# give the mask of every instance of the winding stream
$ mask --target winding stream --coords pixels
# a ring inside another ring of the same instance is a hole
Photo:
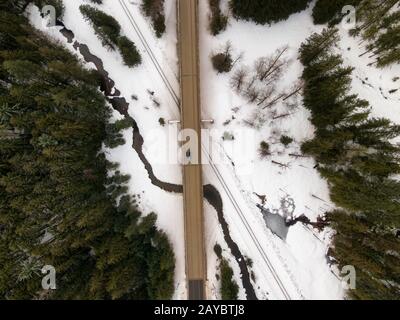
[[[243,284],[246,294],[248,300],[258,300],[254,290],[253,286],[251,285],[250,276],[247,266],[246,261],[243,256],[237,244],[233,240],[230,235],[229,228],[227,223],[224,217],[223,210],[223,202],[221,197],[218,191],[214,186],[209,184],[204,186],[204,196],[211,205],[213,206],[217,213],[219,222],[223,230],[224,238],[232,254],[235,258],[239,266],[241,272],[241,276]]]

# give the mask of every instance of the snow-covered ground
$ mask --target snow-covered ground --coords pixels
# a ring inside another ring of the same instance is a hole
[[[352,91],[360,96],[359,97],[369,101],[371,105],[371,115],[374,117],[382,117],[387,118],[397,124],[400,124],[400,64],[392,65],[383,69],[376,68],[374,65],[368,66],[371,63],[375,62],[375,58],[371,57],[372,53],[363,54],[367,51],[365,47],[366,43],[359,45],[361,39],[349,36],[344,28],[339,29],[341,38],[340,43],[341,52],[344,58],[344,63],[355,68],[353,74]],[[398,90],[391,93],[392,90]]]
[[[308,10],[291,16],[288,20],[268,26],[260,26],[250,22],[240,21],[230,18],[227,30],[214,38],[207,32],[209,11],[207,1],[200,1],[202,93],[203,118],[211,118],[215,120],[215,128],[220,128],[219,132],[231,132],[235,135],[242,130],[253,130],[253,139],[235,142],[246,146],[251,145],[253,150],[257,150],[261,141],[267,141],[271,148],[271,155],[263,160],[255,153],[251,166],[244,173],[237,169],[237,163],[243,161],[241,152],[230,152],[230,143],[222,141],[221,135],[215,138],[215,143],[222,147],[222,152],[228,156],[227,161],[220,167],[226,180],[231,179],[231,186],[236,183],[236,190],[241,190],[241,195],[236,194],[251,225],[264,249],[271,260],[276,260],[274,264],[287,287],[292,289],[292,298],[322,299],[341,299],[344,293],[342,284],[331,271],[327,264],[326,253],[333,230],[328,229],[318,234],[313,233],[302,225],[298,224],[290,229],[284,242],[271,234],[254,204],[262,202],[256,195],[266,196],[266,210],[283,215],[291,214],[295,217],[304,214],[313,221],[319,216],[335,207],[329,200],[329,192],[327,184],[314,168],[315,162],[308,158],[294,158],[289,154],[300,154],[300,144],[313,137],[314,129],[308,119],[311,114],[301,105],[301,99],[294,101],[298,108],[289,107],[280,101],[270,111],[265,113],[255,104],[249,103],[231,89],[230,83],[233,72],[244,66],[250,70],[258,58],[272,55],[279,49],[287,45],[288,49],[283,56],[290,61],[288,67],[277,86],[278,90],[286,90],[295,84],[301,75],[302,65],[297,59],[299,45],[314,32],[320,32],[324,26],[314,26],[311,16],[312,5]],[[359,45],[361,39],[349,37],[348,30],[339,26],[341,40],[338,45],[338,50],[343,57],[345,64],[354,67],[352,88],[352,92],[369,101],[372,107],[372,116],[389,118],[398,124],[400,119],[400,80],[394,81],[400,74],[400,66],[382,69],[367,65],[374,60],[367,56],[359,57],[366,49]],[[265,272],[265,263],[259,260],[252,241],[244,239],[243,224],[238,222],[237,211],[225,209],[225,213],[235,240],[239,245],[243,253],[255,259],[254,271],[258,280],[256,288],[261,287],[258,292],[261,298],[272,285],[262,279],[269,279]],[[234,58],[241,56],[240,60],[229,74],[217,74],[212,67],[210,56],[222,49],[228,41],[232,45]],[[249,128],[247,121],[254,119],[255,112],[259,118],[262,113],[264,122],[255,129]],[[278,141],[283,134],[293,138],[294,142],[286,148]],[[222,0],[223,12],[228,13],[227,0]],[[290,208],[282,206],[282,199],[289,200]],[[282,163],[285,167],[278,166],[271,161]],[[290,117],[274,118],[290,113]],[[269,298],[280,298],[279,294]],[[395,89],[399,89],[393,93],[388,92]],[[243,138],[239,134],[237,140]]]
[[[325,255],[331,232],[328,230],[316,236],[311,231],[300,224],[290,228],[285,242],[272,234],[265,224],[261,213],[255,205],[261,202],[255,194],[266,196],[265,207],[281,214],[284,210],[281,205],[284,198],[295,202],[290,211],[295,217],[304,214],[314,221],[321,214],[333,207],[329,200],[329,191],[326,183],[313,168],[315,164],[313,160],[308,158],[295,159],[288,154],[300,154],[300,145],[303,141],[312,138],[314,129],[308,119],[311,114],[301,106],[301,100],[297,108],[291,109],[279,102],[274,108],[265,114],[265,123],[259,128],[250,128],[246,123],[260,107],[249,103],[231,89],[229,80],[236,69],[245,66],[252,67],[256,59],[273,54],[278,49],[288,45],[285,57],[290,60],[289,66],[278,85],[278,89],[290,88],[301,75],[302,65],[297,59],[298,47],[312,33],[323,29],[313,25],[309,10],[291,16],[289,20],[269,26],[262,26],[247,22],[231,19],[227,30],[216,37],[212,37],[207,31],[208,19],[208,6],[206,1],[200,1],[202,93],[202,102],[204,117],[215,119],[215,125],[220,131],[237,132],[241,130],[253,130],[253,139],[243,142],[244,146],[250,144],[254,150],[258,150],[261,140],[270,143],[272,155],[263,160],[255,152],[250,169],[238,173],[229,161],[219,167],[224,177],[236,192],[234,196],[239,203],[257,239],[279,275],[291,298],[296,299],[340,299],[343,295],[342,285],[328,267]],[[259,296],[278,299],[284,298],[249,234],[243,231],[243,224],[238,217],[238,213],[226,207],[225,213],[235,240],[244,254],[254,259],[254,270],[257,280],[256,288]],[[217,74],[213,69],[210,59],[211,54],[219,50],[228,41],[232,44],[234,56],[243,55],[230,74]],[[279,142],[281,135],[288,135],[295,140],[287,149]],[[241,161],[239,152],[226,153],[234,163]],[[217,137],[215,142],[224,149],[230,144]],[[293,115],[276,120],[271,118],[290,112]],[[272,160],[289,166],[284,168],[272,163]],[[214,184],[213,173],[206,174]],[[226,11],[227,1],[222,2]],[[230,202],[225,196],[225,204]]]
[[[327,265],[326,253],[333,230],[327,229],[319,234],[299,223],[289,229],[286,239],[282,240],[273,234],[266,225],[262,214],[256,205],[262,203],[258,196],[266,196],[265,208],[280,215],[307,216],[313,221],[334,207],[330,201],[327,183],[318,175],[313,158],[294,158],[291,154],[300,154],[300,143],[313,137],[314,129],[308,119],[311,114],[302,106],[301,97],[294,97],[291,101],[296,107],[280,102],[263,113],[257,112],[257,105],[249,103],[231,89],[230,79],[235,70],[243,66],[252,67],[257,58],[268,56],[288,44],[288,49],[283,56],[290,62],[277,86],[278,91],[289,90],[301,76],[302,68],[297,56],[299,46],[311,33],[321,31],[323,27],[312,25],[311,8],[273,26],[259,26],[249,22],[237,21],[230,17],[228,29],[215,38],[208,31],[208,1],[200,0],[200,51],[202,115],[204,119],[215,119],[214,125],[208,127],[217,131],[211,142],[212,152],[206,150],[202,156],[206,160],[211,152],[214,165],[206,164],[204,168],[204,182],[213,184],[220,192],[224,202],[224,213],[233,239],[238,245],[243,255],[251,258],[254,262],[252,270],[256,276],[255,291],[260,299],[285,299],[282,285],[291,299],[342,299],[344,292],[342,284]],[[159,119],[172,120],[180,118],[178,108],[162,77],[166,77],[175,93],[179,93],[176,24],[176,0],[165,0],[167,32],[160,40],[156,38],[148,20],[141,14],[138,1],[133,2],[125,1],[131,15],[127,14],[119,0],[103,0],[104,4],[97,6],[116,18],[122,26],[122,32],[137,44],[144,62],[134,70],[124,66],[120,54],[106,50],[80,13],[79,5],[90,2],[82,0],[64,1],[66,8],[64,24],[75,33],[76,40],[89,46],[91,52],[103,60],[104,66],[120,91],[130,104],[129,113],[137,122],[144,138],[144,152],[153,167],[156,176],[166,182],[182,184],[181,167],[167,162],[170,126],[160,127]],[[157,212],[158,226],[166,231],[173,244],[177,261],[175,299],[186,298],[182,196],[165,192],[151,184],[144,166],[131,146],[132,130],[125,130],[126,145],[107,151],[109,159],[120,163],[122,173],[131,175],[130,192],[140,196],[143,212]],[[385,116],[400,124],[399,102],[400,90],[390,95],[389,91],[400,87],[400,80],[393,82],[394,76],[400,76],[399,66],[383,70],[368,66],[368,55],[359,58],[364,49],[358,47],[359,39],[350,38],[345,29],[340,29],[341,40],[338,48],[347,64],[356,68],[353,74],[353,91],[371,102],[374,116]],[[227,247],[214,209],[205,201],[206,242],[208,265],[208,296],[214,299],[219,298],[216,274],[217,260],[212,248],[217,241],[223,248],[225,257],[231,261],[237,283],[241,284],[238,266]],[[228,40],[232,44],[234,57],[242,55],[231,74],[218,74],[211,68],[210,55],[224,46]],[[32,22],[39,28],[63,43],[74,53],[72,45],[67,43],[56,28],[45,28],[36,8],[30,7],[28,11]],[[272,154],[262,160],[256,153],[261,141],[268,141]],[[249,126],[246,121],[262,114],[263,120],[257,128]],[[283,134],[295,140],[286,148],[278,141]],[[236,138],[234,143],[221,140],[224,132],[232,132]],[[165,75],[160,75],[151,55],[157,59]],[[243,147],[237,152],[231,151],[232,145]],[[227,0],[222,0],[223,10],[227,13]],[[154,96],[162,104],[158,107],[153,103]],[[132,18],[142,33],[135,31]],[[240,287],[240,297],[245,298],[244,289]],[[275,118],[288,113],[287,117]],[[114,113],[116,120],[121,115]],[[247,166],[241,167],[245,159]]]

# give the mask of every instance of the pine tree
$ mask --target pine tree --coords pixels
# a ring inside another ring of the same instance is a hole
[[[263,24],[276,22],[287,19],[292,14],[304,10],[310,1],[308,0],[287,1],[271,0],[230,0],[230,6],[235,17],[253,21],[259,24]]]
[[[238,295],[239,289],[237,283],[234,281],[233,276],[233,271],[231,267],[229,265],[228,261],[223,258],[222,259],[220,263],[221,275],[221,296],[222,300],[236,300],[238,299]]]
[[[343,15],[342,10],[345,6],[350,5],[356,7],[363,0],[334,0],[336,1],[328,0],[318,0],[314,6],[312,15],[314,20],[314,24],[324,24],[330,22],[334,24],[338,23],[341,19]]]

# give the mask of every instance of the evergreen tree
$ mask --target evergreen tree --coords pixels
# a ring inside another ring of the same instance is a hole
[[[362,0],[357,7],[357,19],[358,23],[356,28],[350,32],[354,35],[361,35],[364,40],[363,42],[367,43],[366,48],[366,53],[376,60],[371,64],[375,64],[379,67],[385,67],[400,62],[400,39],[399,35],[400,27],[398,23],[400,16],[400,3],[396,0]]]
[[[152,25],[157,37],[160,38],[165,33],[166,27],[165,23],[164,4],[164,0],[142,0],[142,5],[141,7],[145,15],[151,18]]]
[[[118,38],[118,40],[117,44],[125,64],[130,67],[134,67],[140,64],[142,60],[140,54],[135,45],[135,44],[126,37],[122,36]]]
[[[310,1],[311,0],[292,0],[288,1],[270,0],[230,0],[230,6],[235,17],[253,21],[260,24],[272,23],[287,19],[290,15],[305,9]]]
[[[95,32],[101,41],[103,45],[113,50],[117,48],[120,52],[124,62],[128,67],[135,67],[141,63],[141,56],[134,43],[125,36],[121,36],[121,25],[113,17],[89,5],[81,5],[80,10],[86,20],[92,24]]]
[[[120,33],[121,27],[119,23],[114,18],[99,10],[89,5],[81,5],[80,10],[85,19],[91,23],[96,33],[103,44],[111,49],[115,49],[115,45],[117,42]]]
[[[237,283],[234,281],[233,276],[233,271],[231,267],[229,265],[228,261],[223,258],[222,259],[220,263],[221,275],[221,296],[222,300],[236,300],[238,299],[238,295],[239,289]]]
[[[318,0],[314,6],[312,15],[314,20],[314,24],[324,24],[330,22],[333,24],[339,23],[343,15],[342,10],[346,5],[350,5],[355,7],[363,0],[334,0],[336,1],[328,0]]]
[[[228,17],[221,12],[220,4],[220,0],[209,0],[209,2],[211,13],[209,19],[209,27],[212,35],[216,36],[217,35],[221,32],[226,29],[228,21]]]

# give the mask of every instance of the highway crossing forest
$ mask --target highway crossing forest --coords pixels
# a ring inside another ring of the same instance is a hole
[[[167,236],[155,226],[157,217],[153,212],[145,216],[137,208],[135,197],[127,194],[126,182],[135,178],[120,174],[117,163],[108,163],[102,150],[103,140],[118,142],[118,130],[107,130],[110,126],[117,128],[124,125],[120,123],[110,123],[111,112],[99,90],[99,76],[93,71],[84,70],[76,57],[30,26],[21,13],[22,6],[12,6],[3,3],[0,8],[0,230],[0,299],[171,299],[173,292],[175,257]],[[46,265],[53,265],[56,271],[57,290],[44,292],[41,286],[41,268]]]
[[[266,0],[74,0],[2,0],[0,10],[0,299],[181,299],[305,299],[400,299],[400,118],[398,110],[400,75],[400,0],[311,0],[288,1]],[[225,133],[209,143],[228,162],[217,166],[205,149],[204,165],[194,163],[195,150],[187,150],[188,165],[160,169],[153,158],[146,158],[150,145],[162,149],[164,144],[146,137],[155,128],[166,130],[173,123],[200,133],[202,126]],[[227,149],[241,137],[234,130],[251,129],[255,138],[245,142],[259,155],[251,160],[255,170],[244,178],[239,175],[239,159]],[[54,6],[70,38],[59,27],[47,28],[42,24],[47,18],[39,11],[46,5]],[[55,266],[58,290],[46,291],[41,285],[43,266]],[[340,271],[348,266],[356,268],[356,289],[344,290]],[[352,5],[357,11],[357,23],[349,30],[343,27],[343,6]],[[204,306],[194,312],[204,315],[240,313],[241,309]],[[162,305],[154,313],[187,317],[192,309]],[[267,220],[277,213],[285,235],[278,238]],[[324,230],[317,230],[299,222],[301,217],[309,221],[323,221]],[[210,201],[210,186],[219,200],[204,206],[203,190]],[[90,63],[96,59],[103,66],[95,71]],[[84,65],[68,49],[78,53],[88,63]],[[216,258],[209,248],[219,242]],[[62,35],[65,47],[53,40]],[[87,60],[83,46],[94,59]],[[124,100],[123,106],[110,103]]]

